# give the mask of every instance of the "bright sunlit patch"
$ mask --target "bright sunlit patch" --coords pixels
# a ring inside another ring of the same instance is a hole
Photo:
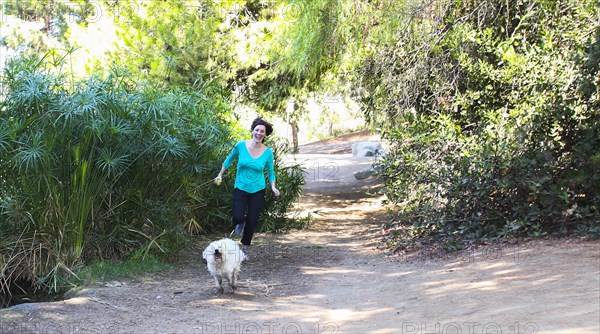
[[[313,275],[322,275],[341,274],[345,274],[356,273],[365,274],[365,273],[358,270],[354,270],[338,268],[329,268],[309,267],[302,267],[303,271],[304,274]]]
[[[75,297],[77,298],[72,298],[65,301],[66,304],[73,305],[83,305],[89,303],[89,298],[83,297]]]
[[[355,314],[353,311],[346,309],[335,309],[329,311],[329,319],[332,321],[344,321],[349,320],[353,318]]]
[[[121,43],[116,34],[117,29],[112,18],[108,15],[98,15],[98,18],[86,26],[82,26],[72,22],[69,27],[69,33],[67,37],[70,42],[78,47],[72,55],[71,69],[76,75],[83,76],[87,75],[89,70],[95,66],[95,62],[108,62],[110,57],[109,54],[116,50],[117,44]]]
[[[482,266],[484,267],[481,269],[487,270],[497,269],[496,270],[502,269],[508,266],[509,265],[505,262],[500,262],[496,263],[492,263],[486,266]]]
[[[407,276],[415,274],[415,272],[413,271],[409,271],[405,272],[400,272],[392,273],[385,276],[391,278],[396,278],[400,277]]]
[[[498,276],[504,276],[514,274],[516,274],[520,271],[516,269],[506,269],[504,270],[500,270],[493,273],[493,275]]]

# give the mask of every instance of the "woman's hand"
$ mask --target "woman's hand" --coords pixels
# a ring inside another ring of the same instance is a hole
[[[272,186],[272,190],[275,196],[278,197],[280,196],[280,191],[274,186]]]
[[[226,171],[225,167],[222,167],[216,178],[213,181],[215,185],[220,186],[222,181],[222,177],[223,175]]]

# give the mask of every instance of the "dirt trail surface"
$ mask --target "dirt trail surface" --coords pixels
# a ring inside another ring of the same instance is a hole
[[[409,333],[600,333],[600,243],[572,240],[545,240],[485,247],[474,251],[450,254],[443,258],[385,256],[378,248],[382,239],[380,225],[387,220],[379,196],[373,194],[378,182],[372,178],[360,181],[354,180],[352,172],[370,167],[373,158],[353,158],[349,153],[350,143],[347,138],[305,146],[298,157],[307,166],[307,186],[300,208],[314,220],[310,229],[281,235],[258,234],[250,251],[251,260],[243,264],[239,290],[234,294],[218,294],[199,254],[208,241],[195,244],[196,250],[171,272],[152,277],[100,283],[77,292],[70,299],[58,302],[19,305],[0,311],[0,333]]]

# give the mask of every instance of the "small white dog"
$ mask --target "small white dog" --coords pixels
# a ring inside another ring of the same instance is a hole
[[[214,278],[219,293],[223,293],[222,280],[224,276],[227,279],[233,294],[236,287],[237,276],[241,270],[241,262],[247,259],[246,255],[235,241],[225,238],[210,243],[203,252],[202,256],[207,262],[207,269]]]

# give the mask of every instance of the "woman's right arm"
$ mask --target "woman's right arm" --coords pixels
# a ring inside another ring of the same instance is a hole
[[[222,178],[223,175],[226,170],[225,166],[224,168],[223,166],[217,176],[217,178]]]
[[[234,159],[239,156],[238,145],[235,145],[234,147],[228,156],[225,160],[220,171],[217,176],[214,180],[214,183],[218,185],[221,181],[224,173],[231,165]]]

